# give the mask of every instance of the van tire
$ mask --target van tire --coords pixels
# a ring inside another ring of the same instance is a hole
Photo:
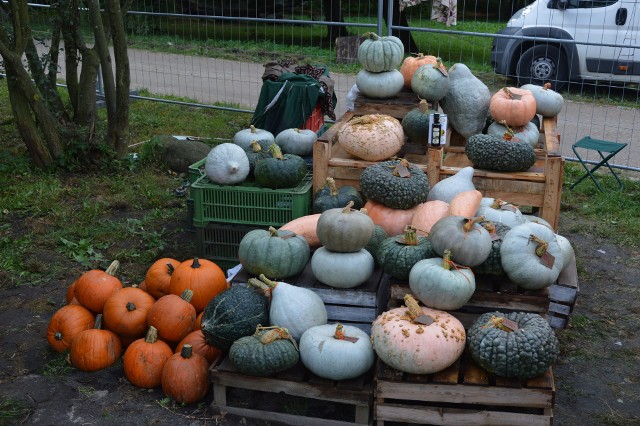
[[[519,85],[530,84],[542,85],[547,82],[551,82],[553,90],[558,91],[564,90],[568,83],[568,72],[567,61],[564,54],[556,46],[548,45],[537,45],[530,48],[524,52],[517,63],[516,74]]]

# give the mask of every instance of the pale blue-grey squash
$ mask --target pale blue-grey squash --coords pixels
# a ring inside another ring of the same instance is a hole
[[[453,175],[438,182],[430,189],[427,197],[427,201],[439,200],[448,203],[450,203],[456,195],[462,192],[476,189],[472,179],[473,179],[474,171],[473,167],[468,166],[461,169]]]
[[[368,32],[364,34],[365,39],[360,43],[357,53],[357,58],[363,69],[372,72],[378,73],[392,70],[396,68],[402,63],[404,56],[404,46],[402,42],[398,37],[392,36],[380,36],[372,32]]]
[[[547,83],[543,86],[539,86],[532,84],[526,84],[520,87],[530,91],[536,100],[536,113],[541,115],[544,117],[552,117],[556,116],[561,112],[564,105],[564,99],[561,94],[551,89],[551,83]]]
[[[205,172],[210,181],[216,184],[223,185],[232,185],[241,183],[248,177],[250,170],[250,165],[248,157],[244,150],[237,145],[230,143],[223,143],[212,148],[205,161]]]
[[[512,133],[512,138],[519,141],[527,143],[533,147],[537,146],[539,142],[539,136],[540,134],[538,126],[533,122],[528,122],[525,126],[512,128],[497,122],[492,122],[487,129],[487,134],[491,135],[502,136],[506,133]]]
[[[354,288],[364,283],[370,278],[374,271],[375,264],[372,255],[365,249],[356,252],[346,253],[339,253],[330,251],[324,247],[319,247],[313,254],[311,258],[311,265],[312,271],[317,280],[326,285],[336,288]]]
[[[287,154],[291,154],[299,156],[307,156],[312,154],[313,150],[313,145],[317,139],[317,133],[311,130],[307,129],[290,128],[282,131],[275,137],[275,143],[279,145],[283,153]]]
[[[356,76],[356,84],[360,92],[365,96],[370,98],[381,99],[391,98],[397,95],[402,89],[404,85],[404,79],[402,75],[399,71],[394,69],[389,71],[379,72],[371,72],[363,69],[358,72]]]
[[[460,216],[447,216],[437,221],[432,227],[428,237],[431,243],[433,251],[442,257],[447,249],[451,251],[451,260],[459,264],[470,267],[477,266],[486,260],[490,253],[492,245],[491,235],[479,223],[483,218],[473,218],[471,219]]]
[[[518,207],[503,200],[489,197],[483,197],[481,201],[480,206],[476,212],[475,216],[483,216],[487,221],[500,222],[512,228],[518,225],[526,222],[525,218]]]
[[[427,64],[420,66],[413,74],[411,82],[411,88],[413,92],[417,94],[420,98],[425,99],[431,102],[438,102],[447,95],[450,85],[448,73],[440,61],[437,65]]]

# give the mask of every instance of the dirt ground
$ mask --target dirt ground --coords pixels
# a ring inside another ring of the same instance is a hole
[[[161,390],[141,390],[129,384],[124,377],[121,362],[101,372],[85,373],[68,366],[63,357],[50,349],[45,338],[46,327],[51,316],[63,303],[67,286],[82,272],[52,249],[44,248],[32,258],[24,259],[45,268],[49,262],[69,263],[69,269],[47,281],[17,287],[10,284],[5,274],[0,270],[0,288],[2,292],[0,303],[0,424],[53,425],[73,424],[92,425],[153,425],[176,424],[203,425],[264,425],[265,421],[241,418],[212,411],[213,391],[199,405],[177,406],[165,399]],[[553,422],[558,425],[640,425],[640,278],[640,253],[612,245],[608,240],[589,235],[590,225],[569,212],[562,213],[560,232],[572,242],[577,254],[580,292],[569,329],[558,331],[562,349],[561,359],[554,369],[557,389]],[[171,239],[165,256],[181,258],[193,248],[193,235],[186,230],[186,219],[165,224]],[[40,226],[27,218],[5,215],[2,220],[11,222],[1,237],[11,237]],[[228,401],[241,405],[259,397],[247,392],[231,392]],[[140,275],[145,265],[124,265],[123,274]],[[291,398],[269,396],[271,404],[292,407]],[[327,406],[310,407],[306,410],[340,413],[335,408]],[[16,413],[12,419],[2,418],[10,412]]]

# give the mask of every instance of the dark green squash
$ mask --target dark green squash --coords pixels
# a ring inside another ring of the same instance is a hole
[[[424,98],[420,102],[418,107],[413,109],[406,114],[401,123],[404,133],[407,137],[409,143],[423,145],[427,145],[429,130],[429,115],[433,113],[437,113],[437,111],[428,109],[428,103]]]
[[[256,165],[254,172],[256,182],[259,186],[272,189],[291,188],[296,187],[305,177],[308,171],[306,162],[303,158],[292,154],[282,154],[280,147],[276,144],[272,144],[269,149],[272,156],[261,160]]]
[[[468,138],[465,150],[466,155],[476,168],[491,170],[515,172],[525,171],[532,167],[536,160],[535,152],[532,146],[527,143],[510,141],[499,136],[491,135],[477,134]]]
[[[536,313],[516,312],[509,313],[489,312],[478,317],[468,331],[467,336],[467,345],[473,359],[482,367],[500,377],[523,379],[528,379],[541,375],[557,360],[559,353],[559,345],[556,335],[546,320]],[[516,330],[509,327],[505,320],[514,321]]]
[[[238,248],[239,261],[248,272],[256,276],[263,274],[270,279],[279,279],[294,276],[303,270],[310,257],[310,248],[305,238],[287,230],[279,230],[270,226],[269,230],[257,229],[248,232],[242,239]]]
[[[264,141],[252,141],[249,148],[245,149],[245,153],[246,153],[249,160],[250,171],[250,175],[253,175],[253,172],[258,161],[267,158],[271,157],[269,150],[270,145],[274,142]]]
[[[378,266],[380,263],[377,255],[379,246],[389,237],[385,230],[379,225],[374,225],[374,233],[368,244],[363,248],[371,254],[375,262]]]
[[[394,209],[407,210],[427,200],[429,185],[427,176],[420,168],[403,159],[394,159],[367,166],[360,176],[360,187],[365,198],[372,200]]]
[[[411,269],[418,261],[428,258],[437,257],[436,253],[432,251],[430,242],[427,237],[418,236],[415,228],[411,226],[406,226],[404,234],[387,238],[380,245],[377,252],[377,256],[384,271],[393,277],[399,279],[404,280],[408,279]]]
[[[255,376],[267,376],[284,371],[296,365],[299,360],[299,353],[293,338],[286,329],[278,327],[266,327],[258,326],[253,336],[244,336],[234,342],[229,351],[229,358],[240,373]]]
[[[251,336],[255,331],[258,325],[268,323],[268,300],[266,296],[244,285],[234,285],[215,296],[206,306],[202,315],[201,328],[207,343],[221,350],[229,350],[233,342],[244,336]]]
[[[350,201],[354,201],[352,208],[358,210],[362,208],[364,203],[357,189],[352,186],[345,186],[337,188],[334,178],[328,177],[327,176],[326,183],[314,196],[313,209],[313,213],[320,213],[333,208],[340,208],[346,206]]]
[[[492,237],[492,247],[488,257],[483,263],[472,268],[473,272],[477,274],[484,274],[498,276],[505,275],[501,262],[500,249],[502,242],[502,240],[511,227],[501,222],[484,221],[479,223],[489,232]],[[498,238],[494,237],[495,234]]]

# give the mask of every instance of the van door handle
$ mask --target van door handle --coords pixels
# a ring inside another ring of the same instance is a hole
[[[623,25],[626,23],[627,15],[627,9],[625,8],[621,8],[617,10],[615,20],[615,24],[619,26]]]

